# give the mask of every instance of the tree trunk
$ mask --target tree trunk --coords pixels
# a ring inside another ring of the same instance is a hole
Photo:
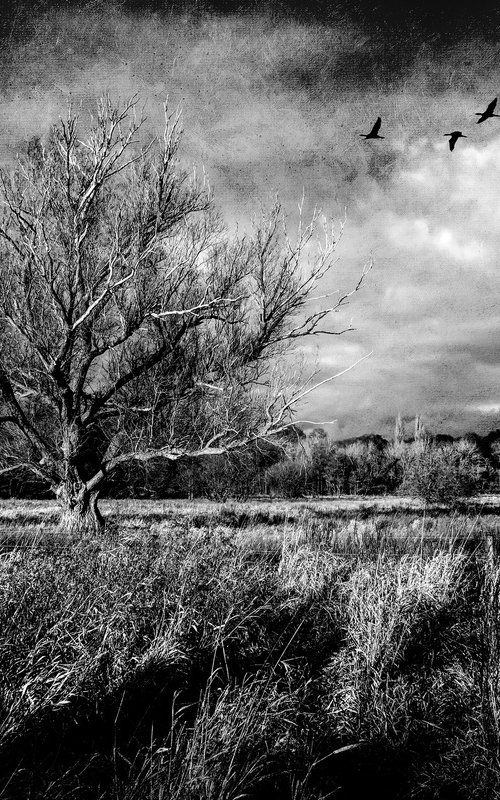
[[[73,493],[63,489],[57,492],[58,499],[62,507],[62,511],[58,528],[64,533],[73,535],[96,534],[102,533],[104,529],[104,520],[98,508],[99,491],[89,491],[82,488],[78,493]]]

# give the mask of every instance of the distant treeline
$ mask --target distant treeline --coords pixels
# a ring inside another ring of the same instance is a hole
[[[291,427],[286,435],[272,441],[260,441],[243,450],[229,454],[191,459],[187,458],[172,462],[160,459],[148,464],[147,468],[136,464],[115,474],[107,482],[102,495],[110,497],[191,498],[203,497],[218,500],[264,495],[281,497],[400,494],[419,496],[430,501],[450,502],[485,491],[496,491],[499,487],[500,463],[500,430],[493,431],[483,437],[472,433],[456,439],[448,435],[429,435],[417,416],[412,437],[406,438],[400,417],[396,422],[394,437],[388,440],[379,435],[371,434],[343,441],[334,441],[320,427],[306,434],[297,427]],[[1,477],[0,492],[1,497],[36,498],[51,497],[51,489],[27,472]]]

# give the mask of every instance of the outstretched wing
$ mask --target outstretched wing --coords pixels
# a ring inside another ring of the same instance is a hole
[[[496,98],[492,101],[491,101],[487,107],[485,114],[492,114],[496,106],[497,102],[497,98]]]
[[[378,117],[369,135],[372,136],[376,136],[378,133],[380,129],[381,125],[381,117]]]

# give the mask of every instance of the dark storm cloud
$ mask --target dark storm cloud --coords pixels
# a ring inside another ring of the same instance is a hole
[[[122,9],[134,12],[175,12],[193,11],[199,15],[207,11],[213,11],[239,15],[245,10],[253,13],[266,12],[326,22],[330,24],[346,19],[360,24],[367,30],[389,29],[391,33],[396,29],[411,33],[416,37],[430,34],[435,39],[445,38],[475,31],[487,36],[492,34],[492,29],[498,21],[498,6],[494,0],[480,0],[472,4],[458,3],[454,0],[359,0],[281,0],[272,1],[264,0],[167,0],[122,0],[119,4]],[[51,8],[76,10],[100,8],[108,4],[96,0],[26,0],[19,2],[8,0],[4,3],[3,27],[7,30],[21,30],[31,20]],[[14,14],[8,14],[12,7]]]
[[[167,26],[180,17],[188,17],[202,29],[206,18],[222,12],[225,18],[240,21],[240,27],[252,28],[252,18],[265,17],[271,27],[287,22],[301,24],[314,30],[314,46],[309,39],[281,55],[279,63],[271,63],[267,75],[260,76],[272,83],[294,91],[304,89],[314,94],[330,86],[338,88],[388,86],[413,74],[415,59],[429,66],[429,89],[446,92],[448,76],[433,61],[461,43],[472,44],[461,65],[465,71],[472,66],[472,73],[489,57],[476,45],[483,41],[497,41],[500,28],[500,12],[492,0],[471,4],[448,2],[397,2],[393,0],[376,0],[361,2],[320,0],[305,2],[283,0],[274,3],[219,0],[196,2],[177,0],[128,0],[115,3],[104,0],[23,0],[4,0],[0,29],[6,44],[2,49],[7,55],[11,44],[30,43],[35,50],[40,43],[40,30],[50,35],[50,27],[57,34],[59,16],[67,14],[79,23],[73,27],[75,59],[97,57],[117,42],[112,26],[118,14],[141,27],[143,18],[154,18],[160,26]],[[93,32],[95,38],[88,38],[88,21],[93,18],[101,21]],[[260,43],[255,40],[257,51]]]

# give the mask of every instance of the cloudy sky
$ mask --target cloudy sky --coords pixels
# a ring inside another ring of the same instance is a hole
[[[182,105],[185,131],[183,153],[186,160],[206,169],[217,202],[230,226],[242,226],[278,193],[293,228],[302,194],[307,215],[316,207],[339,227],[345,221],[336,263],[325,289],[352,288],[369,258],[375,262],[361,292],[333,323],[341,327],[352,321],[353,333],[311,341],[306,357],[318,366],[320,379],[336,373],[370,352],[369,359],[311,396],[301,415],[310,420],[338,420],[327,429],[339,438],[370,432],[389,434],[399,411],[407,419],[419,412],[430,430],[456,434],[471,430],[483,432],[500,426],[500,265],[500,118],[477,125],[475,115],[500,93],[500,19],[486,3],[474,4],[474,17],[452,5],[420,3],[418,9],[386,0],[374,5],[319,2],[305,10],[284,1],[278,6],[255,2],[246,6],[155,3],[36,3],[16,4],[2,23],[0,161],[8,165],[25,139],[43,132],[64,113],[70,99],[88,107],[105,91],[122,100],[135,92],[147,103],[148,125],[160,128],[163,99]],[[358,134],[368,132],[378,114],[383,118],[382,141],[365,141]],[[466,135],[451,154],[445,133],[458,129]]]

